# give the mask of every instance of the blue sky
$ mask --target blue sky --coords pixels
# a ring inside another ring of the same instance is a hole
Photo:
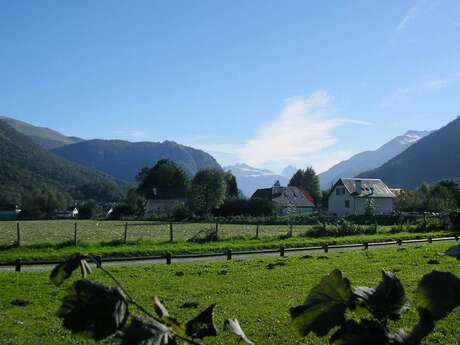
[[[66,134],[90,138],[118,138],[133,141],[151,140],[155,141],[172,140],[209,151],[223,164],[242,162],[278,171],[289,163],[299,167],[313,165],[319,172],[356,152],[375,148],[410,129],[422,130],[439,128],[460,114],[458,99],[460,92],[460,4],[459,0],[407,1],[245,1],[20,1],[0,0],[0,114],[56,129]]]

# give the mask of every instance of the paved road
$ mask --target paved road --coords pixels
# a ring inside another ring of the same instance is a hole
[[[123,261],[103,262],[104,267],[125,267],[142,265],[161,264],[166,264],[165,258],[151,259],[140,259],[142,258],[128,261]],[[227,260],[227,255],[218,254],[201,257],[188,257],[186,256],[178,258],[172,257],[172,263],[190,263],[211,262]],[[369,245],[368,250],[378,250],[395,248],[400,247],[430,245],[426,240],[413,240],[403,242],[401,246],[394,242],[390,244],[381,245]],[[253,259],[259,257],[280,257],[280,251],[273,252],[251,253],[249,251],[241,254],[232,254],[232,260],[238,260]],[[313,249],[299,250],[292,251],[292,249],[286,248],[285,252],[285,256],[321,255],[325,255],[324,248],[317,247]],[[51,270],[55,266],[50,264],[39,264],[37,265],[25,265],[20,268],[24,272]],[[343,252],[357,250],[364,250],[363,246],[358,247],[351,245],[338,245],[329,247],[329,252]],[[433,239],[433,243],[439,243],[454,242],[455,238],[445,238],[441,239]],[[0,267],[0,272],[14,272],[14,267],[6,266],[8,267]]]

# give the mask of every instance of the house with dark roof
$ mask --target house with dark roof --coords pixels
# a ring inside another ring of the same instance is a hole
[[[271,201],[276,212],[280,215],[287,215],[291,212],[297,214],[308,213],[313,211],[315,207],[314,199],[310,196],[308,192],[302,190],[297,187],[283,187],[276,183],[273,187],[269,188],[258,189],[252,196],[251,199],[262,199]]]
[[[394,204],[396,197],[395,193],[380,179],[352,178],[340,178],[332,188],[329,194],[328,201],[328,214],[339,216],[354,215],[364,215],[369,208],[369,205],[372,205],[374,215],[380,215],[391,214],[394,210]]]

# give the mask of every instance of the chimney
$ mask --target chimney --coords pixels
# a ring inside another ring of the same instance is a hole
[[[360,180],[355,180],[355,184],[356,190],[354,191],[358,194],[361,194],[362,190],[362,180],[358,179]]]

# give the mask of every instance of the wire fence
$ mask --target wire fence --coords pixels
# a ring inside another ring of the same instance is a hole
[[[77,245],[81,243],[102,243],[113,242],[124,243],[140,241],[169,242],[204,241],[211,236],[216,240],[243,239],[258,239],[270,237],[295,236],[303,235],[312,229],[312,225],[294,225],[290,224],[278,225],[244,224],[199,223],[161,222],[130,221],[132,222],[82,220],[78,221],[68,220],[54,220],[52,221],[22,221],[18,222],[10,221],[0,222],[0,247],[14,246],[49,244],[58,244]]]

